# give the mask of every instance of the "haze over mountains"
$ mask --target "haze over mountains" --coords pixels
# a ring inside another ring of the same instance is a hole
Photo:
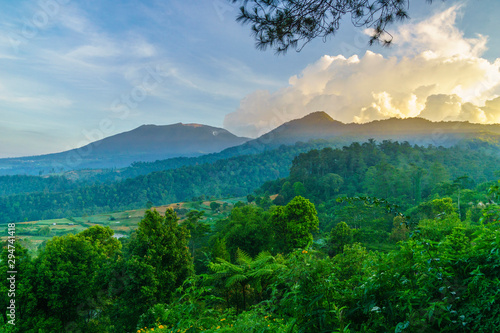
[[[283,144],[287,145],[302,141],[306,142],[312,139],[326,139],[343,138],[350,142],[357,141],[365,141],[371,138],[379,141],[386,140],[408,141],[413,144],[450,147],[464,140],[472,139],[480,137],[500,138],[500,124],[489,125],[455,121],[447,122],[435,122],[422,118],[393,118],[365,123],[351,123],[347,124],[334,120],[326,112],[318,111],[301,118],[287,122],[256,139],[248,141],[241,146],[228,149],[235,150],[261,151],[274,148]]]
[[[133,130],[105,138],[82,147],[64,152],[39,156],[7,159],[0,159],[0,174],[42,174],[79,169],[124,168],[137,161],[146,162],[178,157],[192,157],[224,151],[224,157],[253,153],[295,143],[299,141],[306,142],[313,139],[327,139],[342,138],[347,141],[365,141],[371,138],[379,141],[386,140],[408,141],[412,144],[442,146],[449,147],[462,141],[486,136],[496,142],[500,140],[500,124],[488,125],[465,122],[434,122],[421,118],[408,118],[404,119],[394,118],[361,124],[354,123],[346,124],[332,119],[327,113],[319,111],[284,124],[254,140],[237,136],[224,129],[200,124],[144,125]]]
[[[0,159],[0,174],[12,174],[21,173],[34,174],[56,172],[75,169],[100,168],[120,168],[125,167],[136,161],[152,161],[182,156],[191,157],[217,152],[233,146],[240,145],[250,139],[236,136],[224,129],[205,125],[176,123],[171,125],[143,125],[133,130],[117,134],[91,143],[80,148],[58,153],[36,156],[4,159]]]

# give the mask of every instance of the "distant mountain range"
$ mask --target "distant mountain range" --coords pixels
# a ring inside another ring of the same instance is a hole
[[[332,119],[327,113],[319,111],[309,114],[302,118],[287,122],[256,139],[248,141],[241,146],[229,148],[229,150],[261,151],[275,148],[281,145],[293,144],[299,141],[307,142],[312,139],[327,139],[341,138],[351,141],[365,141],[371,138],[379,141],[386,140],[408,141],[413,144],[450,147],[464,140],[487,137],[499,143],[500,137],[500,124],[478,124],[454,121],[446,122],[434,122],[421,118],[392,118],[384,120],[379,120],[363,124],[353,123],[346,124]]]
[[[334,120],[324,112],[314,112],[300,119],[292,120],[253,140],[236,136],[224,129],[198,124],[147,125],[97,141],[83,147],[60,153],[30,157],[6,159],[0,159],[0,174],[43,174],[70,170],[112,168],[122,168],[138,161],[145,162],[182,157],[191,157],[220,152],[221,158],[225,158],[269,150],[284,145],[294,144],[299,141],[306,142],[313,139],[323,139],[327,140],[342,138],[342,142],[365,141],[371,138],[379,141],[388,140],[408,141],[412,144],[441,146],[449,147],[466,140],[479,139],[497,144],[500,143],[500,124],[487,125],[464,122],[434,122],[421,118],[408,118],[404,119],[394,118],[361,124],[352,123],[347,124]],[[207,160],[218,160],[216,156]],[[175,164],[185,164],[181,160]],[[190,161],[186,164],[191,164],[195,161]]]
[[[108,168],[120,168],[125,167],[136,161],[152,161],[182,156],[191,157],[217,152],[233,146],[238,146],[250,139],[239,137],[224,129],[205,125],[176,123],[176,124],[160,126],[154,125],[143,125],[133,130],[108,137],[79,148],[59,153],[28,157],[0,159],[0,174],[41,174],[75,169]]]

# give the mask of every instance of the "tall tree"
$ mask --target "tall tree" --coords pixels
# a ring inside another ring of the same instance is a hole
[[[271,227],[274,232],[275,251],[287,253],[297,248],[305,248],[308,244],[312,243],[313,237],[311,233],[318,230],[319,222],[317,216],[317,212],[313,204],[308,199],[298,196],[293,199],[285,206],[276,206],[272,212],[270,219]]]
[[[342,253],[345,245],[351,244],[353,241],[353,230],[344,222],[340,222],[331,230],[330,235],[328,241],[330,249],[329,250],[329,256],[333,256],[339,253]]]
[[[176,214],[173,210],[169,209],[165,212],[165,216],[161,216],[156,210],[152,211],[146,211],[145,216],[141,221],[135,235],[130,244],[130,253],[134,256],[138,257],[144,263],[153,267],[156,277],[161,283],[155,293],[158,301],[168,301],[173,292],[193,271],[192,257],[189,252],[188,245],[189,232],[186,228],[178,225],[178,218]]]
[[[188,246],[189,232],[185,227],[178,225],[178,219],[176,213],[171,209],[167,209],[163,217],[155,210],[146,212],[144,217],[139,224],[136,232],[132,234],[130,242],[126,248],[126,260],[118,260],[113,270],[120,273],[120,278],[116,280],[113,287],[116,292],[116,301],[112,310],[112,319],[116,318],[115,324],[119,331],[129,331],[134,330],[140,316],[157,303],[167,303],[171,301],[173,293],[193,272],[193,263]]]
[[[182,224],[190,233],[190,242],[191,254],[194,259],[195,257],[195,251],[197,246],[200,239],[206,236],[209,231],[210,233],[210,226],[207,224],[200,221],[203,217],[205,211],[198,211],[194,210],[187,213],[187,218]]]

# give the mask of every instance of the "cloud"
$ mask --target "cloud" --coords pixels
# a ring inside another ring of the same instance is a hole
[[[118,53],[116,49],[108,44],[102,45],[86,45],[80,46],[73,50],[66,55],[71,58],[82,58],[105,57],[112,57],[117,55]]]
[[[494,98],[496,99],[485,101],[485,106],[480,109],[483,111],[488,122],[496,123],[500,123],[500,97]]]
[[[419,116],[433,121],[450,120],[456,119],[460,116],[462,107],[462,100],[459,96],[455,95],[438,94],[436,95],[432,95],[427,98],[426,105],[424,109],[420,112]]]
[[[455,5],[442,12],[439,13],[424,21],[414,23],[406,24],[400,27],[394,37],[400,48],[404,51],[404,56],[410,53],[417,54],[426,51],[430,51],[433,55],[441,57],[451,57],[455,56],[478,57],[486,50],[487,37],[479,34],[474,38],[465,38],[463,32],[458,29],[455,25],[458,16],[460,16],[463,5]]]
[[[227,129],[241,135],[256,137],[274,128],[280,124],[318,110],[326,111],[335,119],[345,122],[365,122],[392,117],[410,117],[421,116],[433,120],[465,120],[473,122],[499,122],[500,99],[496,99],[500,91],[500,58],[493,62],[480,57],[486,48],[487,38],[479,35],[474,38],[465,38],[463,33],[455,27],[455,21],[460,11],[460,6],[454,6],[422,22],[400,26],[394,37],[402,46],[394,51],[397,56],[388,57],[369,51],[361,56],[355,55],[351,57],[325,55],[289,79],[289,85],[273,92],[257,91],[245,97],[236,111],[227,115],[223,124]]]

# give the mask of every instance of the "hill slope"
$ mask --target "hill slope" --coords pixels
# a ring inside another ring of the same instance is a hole
[[[298,141],[306,141],[317,139],[329,139],[341,137],[350,138],[354,141],[365,141],[371,138],[380,141],[384,140],[407,141],[413,144],[450,147],[464,140],[473,139],[479,136],[491,135],[496,137],[500,136],[500,124],[489,125],[455,121],[451,122],[434,122],[421,118],[393,118],[360,124],[354,123],[345,124],[335,120],[324,112],[319,111],[310,114],[300,119],[290,121],[265,134],[258,138],[247,142],[240,147],[230,148],[230,150],[236,150],[261,151],[274,148],[284,144],[293,144]]]
[[[0,174],[17,174],[21,173],[34,174],[89,168],[120,168],[125,167],[136,161],[152,161],[182,156],[197,156],[220,151],[230,147],[239,145],[247,141],[247,138],[238,137],[224,129],[205,125],[176,123],[176,124],[160,126],[154,125],[143,125],[133,130],[108,137],[79,148],[59,153],[38,156],[6,159],[0,159]]]

